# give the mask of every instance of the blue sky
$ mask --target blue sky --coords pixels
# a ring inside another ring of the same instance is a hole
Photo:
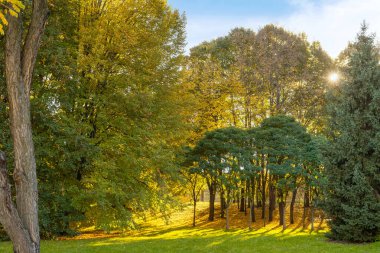
[[[289,30],[297,33],[304,32],[308,35],[309,40],[316,40],[320,41],[323,47],[332,57],[336,57],[346,46],[348,42],[354,40],[356,34],[359,30],[361,22],[366,20],[370,27],[370,31],[380,33],[380,0],[168,0],[168,3],[175,8],[186,13],[187,21],[187,45],[186,50],[206,40],[210,40],[222,36],[227,35],[229,31],[235,27],[243,27],[250,28],[256,31],[265,24],[272,23],[283,27]]]

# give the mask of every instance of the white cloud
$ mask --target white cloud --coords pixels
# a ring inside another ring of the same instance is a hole
[[[308,36],[310,40],[317,40],[321,42],[323,48],[334,58],[347,46],[348,42],[354,40],[362,22],[364,19],[369,24],[370,32],[375,32],[380,35],[380,0],[321,0],[317,2],[309,0],[288,0],[296,7],[296,11],[286,16],[274,18],[264,17],[251,18],[249,17],[236,17],[232,16],[226,17],[221,16],[201,17],[189,17],[187,30],[188,36],[188,49],[206,40],[210,40],[220,36],[227,35],[232,28],[241,26],[256,30],[266,24],[271,23],[280,25],[293,32],[305,32]]]
[[[340,0],[338,1],[323,1],[318,7],[316,4],[312,5],[304,6],[290,16],[280,21],[283,26],[292,31],[299,32],[305,32],[308,36],[310,40],[319,40],[324,48],[331,56],[336,57],[347,45],[349,41],[353,41],[359,31],[361,23],[365,20],[369,25],[369,31],[380,33],[380,0]]]

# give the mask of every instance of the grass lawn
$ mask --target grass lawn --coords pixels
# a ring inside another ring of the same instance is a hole
[[[368,244],[349,244],[330,242],[324,236],[325,230],[321,230],[311,233],[302,231],[298,226],[291,226],[283,233],[277,223],[270,224],[265,227],[255,227],[254,231],[250,231],[246,228],[239,228],[236,221],[231,231],[227,232],[223,230],[223,219],[218,219],[214,223],[205,222],[202,212],[198,218],[198,225],[195,229],[189,226],[188,221],[191,220],[191,207],[183,212],[176,214],[172,217],[172,224],[167,225],[162,221],[154,220],[148,221],[142,230],[131,233],[127,235],[112,235],[106,238],[90,238],[100,236],[96,234],[88,236],[84,236],[72,239],[51,241],[42,241],[41,253],[110,253],[129,252],[144,253],[177,252],[181,253],[186,252],[204,252],[208,253],[217,252],[235,252],[274,253],[278,252],[305,253],[324,253],[343,253],[347,252],[364,253],[380,253],[380,242]],[[0,244],[0,252],[8,253],[12,253],[11,243],[4,242]],[[240,216],[238,220],[233,214],[231,221],[241,220],[244,215],[236,212],[236,216]],[[186,222],[183,220],[186,216]]]
[[[279,230],[269,230],[261,229],[255,232],[241,231],[224,232],[223,230],[205,229],[180,228],[175,230],[163,231],[150,235],[78,240],[43,241],[41,253],[98,253],[139,252],[143,253],[176,252],[243,252],[268,253],[284,252],[331,253],[335,252],[340,253],[351,252],[360,253],[380,252],[380,242],[360,245],[333,243],[326,240],[322,233],[318,234],[311,234],[300,232],[283,233]],[[12,253],[11,247],[10,243],[0,243],[0,252],[8,253]]]

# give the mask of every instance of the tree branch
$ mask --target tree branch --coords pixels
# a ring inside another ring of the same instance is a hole
[[[47,0],[34,0],[32,6],[33,9],[31,21],[26,38],[23,49],[22,56],[22,74],[24,81],[25,87],[26,87],[25,91],[28,96],[31,88],[32,76],[39,47],[40,43],[42,37],[49,12],[48,7]]]

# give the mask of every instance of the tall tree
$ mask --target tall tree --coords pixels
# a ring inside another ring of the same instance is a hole
[[[334,103],[330,105],[330,118],[333,135],[329,151],[326,172],[328,179],[326,194],[325,210],[331,219],[329,223],[331,230],[329,237],[338,240],[360,242],[375,241],[380,232],[380,155],[380,123],[379,119],[380,97],[380,82],[379,51],[375,45],[374,36],[367,34],[367,27],[364,23],[355,43],[350,50],[346,65],[342,69],[345,78],[339,85],[340,92],[334,92],[338,95]]]
[[[36,0],[32,2],[32,12],[26,36],[24,37],[24,32],[21,15],[17,17],[8,14],[8,27],[6,32],[5,55],[5,71],[9,103],[9,110],[14,153],[15,167],[13,172],[13,176],[16,188],[16,206],[13,202],[9,185],[8,173],[6,168],[5,155],[1,152],[1,171],[0,182],[1,186],[0,195],[1,204],[0,211],[0,220],[13,243],[14,247],[14,252],[31,253],[36,253],[40,252],[40,240],[38,218],[38,195],[36,165],[32,135],[32,131],[30,109],[30,96],[34,66],[48,14],[48,6],[46,0]]]

